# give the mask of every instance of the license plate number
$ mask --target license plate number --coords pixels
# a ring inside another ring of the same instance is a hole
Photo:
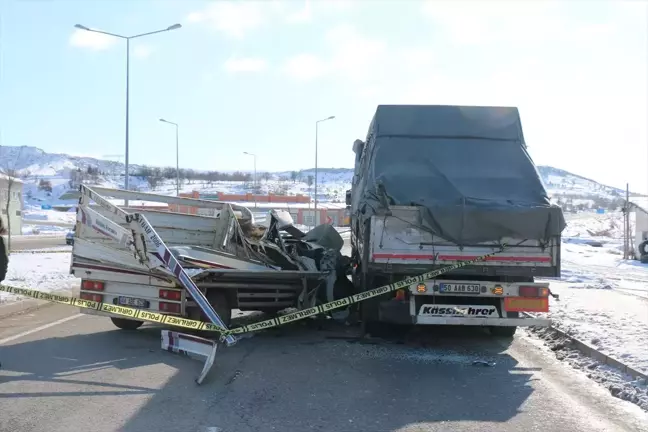
[[[144,309],[149,307],[150,303],[148,300],[143,299],[135,298],[120,296],[118,299],[118,303],[121,305],[134,307],[137,308],[144,308]]]
[[[477,284],[464,284],[446,283],[442,283],[439,287],[439,292],[442,293],[472,294],[480,294],[481,290],[481,286]]]

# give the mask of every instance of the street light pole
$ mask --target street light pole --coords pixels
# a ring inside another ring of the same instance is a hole
[[[256,154],[254,154],[247,152],[242,152],[247,155],[253,156],[254,170],[254,186],[256,189],[257,185],[257,179],[256,160]]]
[[[179,170],[179,124],[160,118],[159,121],[170,124],[175,126],[176,148],[176,196],[179,196],[179,185],[180,181]]]
[[[126,40],[126,89],[125,136],[125,189],[129,190],[129,84],[130,40],[141,37],[173,30],[181,28],[181,24],[175,24],[163,29],[131,36],[126,36],[89,28],[80,24],[76,24],[74,27],[78,29],[96,33],[104,34]],[[128,207],[128,199],[125,199],[125,206]]]
[[[317,214],[318,216],[317,209],[317,196],[318,174],[318,129],[319,123],[330,120],[335,119],[335,116],[330,116],[326,118],[316,121],[315,126],[316,131],[315,136],[315,168],[314,191],[314,226],[317,226],[318,219]]]
[[[254,170],[254,197],[255,209],[257,206],[257,193],[256,195],[257,187],[257,179],[256,160],[256,154],[251,153],[247,152],[242,152],[247,155],[253,156]]]

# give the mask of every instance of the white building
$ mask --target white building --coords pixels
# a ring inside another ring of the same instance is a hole
[[[648,199],[639,197],[630,198],[630,203],[631,207],[630,212],[634,214],[634,238],[631,246],[636,258],[639,259],[641,255],[638,249],[638,247],[643,241],[648,239]]]
[[[10,181],[7,176],[0,175],[0,206],[3,223],[6,229],[8,225],[8,218],[10,218],[10,223],[11,235],[18,235],[22,234],[22,218],[23,196],[23,182],[17,178]],[[9,198],[9,207],[7,213],[7,201]],[[11,191],[9,191],[9,186],[11,182]]]

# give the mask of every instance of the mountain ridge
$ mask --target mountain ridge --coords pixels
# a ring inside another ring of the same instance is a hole
[[[73,170],[86,170],[90,167],[99,171],[107,178],[111,176],[115,179],[123,176],[123,162],[86,156],[75,156],[64,153],[49,153],[37,147],[31,146],[1,146],[0,151],[0,168],[5,169],[10,168],[20,171],[35,182],[41,179],[69,179]],[[594,180],[563,169],[545,165],[538,165],[538,171],[552,199],[572,203],[584,200],[592,202],[598,199],[616,200],[625,196],[625,190],[602,184]],[[349,186],[353,175],[353,168],[318,168],[318,183],[336,184],[341,188]],[[307,182],[307,178],[314,175],[314,167],[301,170],[269,172],[267,176],[262,171],[258,173],[260,179],[269,178],[288,180],[297,172],[297,177],[293,181]],[[137,171],[145,165],[130,163],[131,176],[135,176]],[[630,196],[643,196],[632,192]],[[249,170],[237,170],[248,174]],[[199,173],[204,170],[194,170]]]

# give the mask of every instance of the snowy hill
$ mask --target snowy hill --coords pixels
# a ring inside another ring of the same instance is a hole
[[[26,205],[58,204],[64,203],[58,199],[69,188],[75,171],[85,172],[93,170],[92,183],[113,187],[123,188],[123,163],[107,160],[47,152],[31,146],[13,147],[0,147],[0,165],[3,169],[12,168],[21,172],[25,182],[24,192]],[[593,207],[613,208],[621,203],[624,191],[551,166],[539,166],[538,169],[552,199],[567,210],[582,210]],[[182,181],[181,191],[199,190],[206,192],[243,193],[253,191],[251,173],[238,173],[238,177],[223,173],[203,173],[202,177],[190,170]],[[292,195],[299,194],[309,195],[313,193],[314,168],[272,173],[258,173],[261,193],[280,193]],[[344,202],[345,191],[350,187],[353,172],[352,168],[320,168],[318,174],[318,199],[322,202]],[[175,192],[174,174],[160,178],[155,182],[134,176],[143,167],[132,164],[130,185],[140,190],[171,194]],[[42,187],[42,182],[49,182],[51,189]]]
[[[12,146],[4,146],[0,148],[0,166],[4,168],[8,167],[40,177],[61,176],[65,177],[69,175],[70,171],[78,169],[84,170],[88,167],[98,168],[100,172],[123,172],[123,164],[116,161],[104,160],[89,157],[73,156],[65,154],[48,153],[38,148],[30,146],[10,147]],[[134,170],[139,166],[131,165]]]

